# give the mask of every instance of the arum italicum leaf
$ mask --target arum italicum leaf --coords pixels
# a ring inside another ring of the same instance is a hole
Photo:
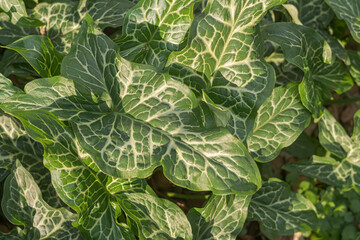
[[[257,115],[252,133],[248,137],[247,142],[248,148],[252,156],[256,159],[263,162],[272,160],[280,153],[281,149],[288,146],[294,142],[307,126],[310,122],[310,115],[306,108],[302,105],[298,90],[298,85],[300,84],[294,82],[278,87],[273,90],[272,94],[263,104],[259,109]]]
[[[123,30],[123,37],[117,40],[120,48],[120,54],[129,61],[133,61],[139,63],[145,63],[159,68],[163,68],[170,53],[179,49],[180,45],[183,41],[192,21],[193,7],[197,0],[185,0],[181,1],[173,0],[142,0],[135,7],[128,11],[125,20]]]
[[[296,170],[304,175],[316,178],[325,183],[335,186],[347,188],[353,188],[360,193],[360,140],[359,135],[360,123],[359,118],[360,114],[359,110],[354,117],[354,129],[353,136],[350,138],[338,121],[326,110],[323,116],[319,122],[319,137],[321,145],[329,152],[342,160],[338,161],[329,156],[321,157],[314,155],[310,161],[302,161],[285,165],[284,169],[291,171]]]
[[[60,75],[60,68],[63,57],[63,55],[55,49],[51,41],[48,37],[37,35],[33,35],[22,38],[6,46],[6,48],[13,50],[17,52],[23,56],[41,77],[50,77]]]
[[[254,194],[249,206],[248,216],[248,220],[257,220],[261,222],[265,228],[280,235],[289,235],[301,231],[309,231],[316,228],[317,220],[316,210],[310,201],[299,194],[292,192],[288,184],[278,179],[273,178],[265,181],[259,191]]]
[[[210,0],[203,11],[194,21],[189,31],[189,38],[187,46],[181,52],[173,52],[169,57],[167,64],[170,74],[174,77],[199,91],[203,90],[213,102],[227,108],[231,115],[227,127],[239,140],[244,141],[252,127],[256,110],[270,94],[275,82],[274,69],[263,60],[261,43],[259,35],[254,33],[255,26],[270,8],[284,2],[283,0],[267,0],[245,1],[228,0],[224,1]]]
[[[2,180],[9,174],[12,167],[17,159],[20,160],[21,164],[31,173],[41,190],[44,200],[53,207],[59,207],[64,205],[56,195],[55,189],[51,185],[50,173],[44,166],[42,161],[43,149],[41,144],[31,139],[27,134],[18,120],[0,110],[0,159],[1,157],[0,166],[0,180]],[[8,79],[0,75],[0,102],[13,94],[22,93],[23,91],[12,85],[12,82]]]
[[[127,216],[138,224],[139,239],[152,239],[152,236],[161,236],[167,239],[174,239],[178,236],[182,239],[191,239],[190,226],[183,212],[174,204],[166,200],[155,197],[147,193],[143,190],[145,186],[144,180],[136,180],[116,178],[103,174],[86,154],[77,152],[76,145],[73,141],[74,137],[70,129],[49,113],[42,111],[14,111],[13,113],[21,119],[28,133],[35,139],[43,143],[45,150],[44,160],[52,175],[52,181],[60,197],[80,215],[74,224],[83,234],[86,239],[135,239],[128,226],[123,223],[116,223],[120,212],[117,210],[120,206]]]
[[[138,235],[140,239],[179,239],[190,240],[194,239],[191,232],[191,227],[185,215],[177,205],[165,199],[158,198],[144,192],[134,192],[129,190],[127,191],[123,191],[119,193],[118,198],[119,203],[126,215],[136,223],[138,230]]]
[[[34,9],[31,10],[31,15],[34,19],[38,19],[45,24],[40,31],[40,28],[24,28],[13,25],[8,21],[0,21],[0,25],[4,28],[0,30],[2,37],[0,43],[7,45],[23,37],[30,35],[38,35],[43,34],[51,39],[56,49],[62,52],[68,52],[72,43],[80,28],[81,24],[80,24],[86,12],[90,14],[94,19],[96,25],[103,29],[107,27],[120,27],[123,23],[126,11],[136,5],[136,1],[128,0],[84,0],[80,1],[62,0],[63,1],[42,2],[36,5]]]
[[[360,2],[357,0],[325,0],[330,6],[336,14],[339,19],[344,19],[352,35],[357,42],[360,42]]]
[[[72,222],[76,220],[77,215],[64,208],[55,209],[49,206],[43,199],[39,188],[30,173],[23,167],[19,161],[15,161],[13,171],[7,178],[4,185],[4,195],[1,203],[4,214],[13,224],[23,226],[23,230],[21,231],[10,233],[10,235],[18,235],[24,239],[78,239],[82,239],[79,230],[72,226]]]
[[[215,195],[211,196],[203,208],[192,208],[187,215],[188,218],[191,225],[194,240],[217,239],[226,240],[235,239],[241,231],[245,222],[247,215],[247,210],[252,196],[242,196],[231,194],[229,195],[221,195],[223,196]]]
[[[349,89],[353,84],[352,80],[348,78],[345,78],[346,72],[346,67],[339,59],[331,60],[332,53],[330,48],[324,39],[312,29],[304,26],[297,25],[293,23],[274,23],[261,28],[265,39],[272,41],[280,45],[285,55],[286,60],[298,67],[304,72],[303,80],[299,86],[300,95],[302,102],[307,109],[313,114],[316,119],[320,117],[323,113],[321,94],[318,89],[322,85],[332,88],[338,92],[343,92]],[[339,72],[334,74],[334,69],[340,70]],[[326,65],[335,62],[329,66]]]
[[[195,190],[209,190],[221,194],[231,193],[246,194],[253,194],[260,187],[260,176],[258,168],[243,144],[222,127],[206,130],[201,127],[193,110],[198,105],[194,95],[188,87],[172,79],[166,74],[158,74],[152,67],[129,62],[116,55],[116,50],[110,39],[101,34],[87,33],[87,24],[85,23],[73,48],[62,64],[62,75],[73,80],[63,80],[59,77],[50,79],[42,79],[36,80],[27,85],[26,90],[29,94],[17,95],[7,101],[2,107],[8,111],[43,109],[50,111],[61,118],[70,121],[81,146],[91,156],[102,171],[115,177],[128,178],[138,177],[143,178],[149,176],[156,167],[162,165],[167,178],[177,185]]]
[[[41,21],[37,19],[31,18],[27,15],[27,12],[23,0],[0,0],[0,9],[9,15],[10,18],[12,23],[22,27],[38,27],[44,25]]]
[[[112,183],[113,181],[100,172],[95,172],[93,168],[88,167],[84,162],[89,162],[89,159],[82,161],[78,156],[75,145],[73,141],[74,137],[70,128],[66,126],[55,118],[52,114],[44,112],[26,111],[14,111],[13,113],[21,120],[30,136],[43,144],[45,149],[44,158],[45,166],[50,170],[52,178],[52,182],[57,192],[63,201],[78,213],[78,219],[74,224],[83,234],[86,239],[135,239],[126,225],[117,223],[116,218],[118,217],[115,210],[117,203],[113,200],[112,193],[107,190],[106,183]]]

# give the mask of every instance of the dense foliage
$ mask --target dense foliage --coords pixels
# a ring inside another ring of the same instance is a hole
[[[360,81],[360,2],[356,0],[75,0],[58,1],[44,0],[0,0],[0,41],[2,45],[0,67],[0,144],[1,216],[11,223],[8,231],[0,232],[0,239],[232,239],[247,233],[247,225],[256,220],[263,235],[270,239],[299,232],[312,239],[360,239],[360,111],[356,112],[350,132],[342,126],[326,107],[335,95],[345,93]],[[282,166],[283,172],[276,179],[268,168],[281,151],[286,151],[296,159]],[[151,180],[156,173],[163,173],[176,193],[159,194]],[[178,200],[183,199],[202,199],[201,204],[189,209],[182,208]],[[303,132],[311,124],[319,127],[313,135]]]

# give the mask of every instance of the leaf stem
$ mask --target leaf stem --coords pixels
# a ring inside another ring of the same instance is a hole
[[[178,193],[172,192],[166,192],[165,195],[172,198],[189,199],[198,199],[202,200],[205,199],[205,200],[209,198],[210,196],[210,194],[204,195],[190,195]]]

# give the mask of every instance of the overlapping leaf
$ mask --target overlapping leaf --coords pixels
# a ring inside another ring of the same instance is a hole
[[[330,6],[336,14],[338,18],[345,20],[350,31],[352,35],[356,41],[360,42],[360,2],[357,0],[325,0]]]
[[[262,184],[263,185],[258,192],[254,194],[249,206],[248,217],[249,220],[259,220],[267,230],[282,235],[287,235],[302,231],[308,231],[316,227],[317,222],[317,218],[315,209],[311,202],[300,195],[292,192],[288,184],[277,179],[270,179]]]
[[[302,104],[298,91],[298,83],[292,83],[275,88],[271,95],[259,109],[253,130],[246,141],[251,155],[260,161],[269,161],[274,159],[280,152],[282,148],[291,145],[310,122],[310,115],[309,113]]]
[[[355,113],[355,123],[353,136],[350,138],[338,121],[326,110],[322,118],[319,123],[320,130],[319,135],[320,142],[323,147],[334,156],[335,156],[343,160],[337,161],[330,156],[320,157],[314,155],[310,161],[303,161],[285,165],[284,168],[290,171],[296,170],[304,175],[319,179],[319,180],[331,185],[348,188],[353,188],[359,192],[360,190],[360,177],[359,172],[360,168],[359,133],[360,125],[359,118],[360,112]]]
[[[63,204],[56,194],[55,190],[51,184],[50,173],[44,166],[42,162],[43,149],[40,143],[36,142],[29,137],[18,120],[0,110],[0,160],[1,158],[0,167],[0,180],[2,180],[8,175],[11,168],[14,164],[16,160],[20,160],[21,164],[31,173],[41,190],[44,200],[53,207],[58,207],[63,206]],[[22,93],[22,90],[12,85],[10,80],[0,75],[0,102],[12,95],[18,93]]]
[[[69,79],[65,89],[60,78],[34,81],[25,89],[31,94],[18,96],[8,100],[4,107],[7,111],[40,109],[51,111],[61,118],[70,119],[76,135],[83,149],[88,152],[102,171],[113,176],[124,178],[149,176],[156,167],[162,165],[166,176],[177,185],[196,190],[211,190],[217,193],[230,193],[251,194],[259,188],[260,176],[255,163],[241,142],[235,138],[225,129],[218,128],[207,130],[201,128],[196,115],[192,110],[198,105],[195,96],[185,85],[170,79],[169,75],[159,74],[151,67],[128,62],[117,55],[113,43],[105,35],[97,35],[91,32],[87,33],[87,28],[85,24],[71,52],[64,60],[62,67],[62,74],[73,80],[73,85]],[[53,88],[40,87],[44,84]]]
[[[180,44],[183,41],[192,21],[193,7],[196,0],[186,0],[182,1],[170,0],[142,0],[137,6],[128,11],[123,28],[123,36],[117,42],[120,48],[120,54],[129,61],[133,61],[139,63],[145,63],[159,68],[163,68],[171,51],[179,50]]]
[[[17,161],[12,172],[7,178],[4,187],[4,195],[1,203],[4,214],[13,224],[25,227],[19,232],[14,232],[9,234],[24,238],[25,239],[79,239],[83,239],[78,230],[72,226],[72,222],[76,220],[77,216],[65,208],[56,209],[49,206],[43,199],[39,188],[30,173],[21,165],[19,161]]]
[[[226,127],[240,140],[244,141],[250,131],[254,121],[254,116],[257,109],[269,95],[274,85],[275,79],[273,69],[262,58],[262,42],[258,34],[255,34],[254,27],[265,14],[268,9],[285,1],[279,0],[235,1],[228,0],[224,1],[213,0],[208,2],[203,12],[195,20],[190,30],[188,45],[184,50],[171,54],[168,61],[169,71],[172,76],[192,87],[196,87],[199,92],[204,91],[213,102],[226,108],[232,114]]]
[[[120,205],[127,216],[135,222],[138,228],[138,235],[140,239],[179,239],[190,240],[194,239],[191,232],[191,227],[185,215],[179,207],[173,203],[167,200],[158,198],[146,193],[128,191],[124,191],[120,193],[118,198]]]
[[[242,229],[246,219],[247,211],[251,197],[249,196],[244,197],[234,194],[230,195],[217,196],[213,195],[207,202],[203,208],[194,208],[190,210],[187,216],[191,224],[194,240],[217,239],[222,239],[226,240],[235,239]]]
[[[9,15],[10,18],[12,23],[22,27],[38,27],[44,25],[44,23],[43,23],[37,19],[31,18],[28,15],[23,0],[1,0],[0,3],[0,9]]]
[[[327,66],[331,61],[331,56],[332,54],[329,46],[321,36],[312,29],[291,23],[276,23],[265,26],[262,30],[264,34],[264,38],[272,41],[280,45],[285,55],[286,60],[304,71],[304,75],[303,80],[299,86],[300,96],[305,107],[311,111],[315,118],[319,118],[323,112],[321,93],[318,89],[323,85],[324,86],[332,88],[338,92],[343,92],[349,89],[353,83],[351,79],[345,77],[347,70],[345,64],[338,59],[335,59],[335,63]]]
[[[87,12],[89,14],[94,18],[95,24],[101,28],[110,27],[120,27],[123,23],[126,11],[135,6],[137,0],[124,0],[120,1],[114,0],[103,0],[99,1],[91,0],[74,1],[66,0],[64,1],[43,2],[36,5],[31,11],[31,17],[36,20],[45,24],[45,25],[40,28],[23,28],[12,24],[5,18],[1,21],[0,19],[0,25],[4,28],[0,30],[1,37],[0,42],[6,45],[11,43],[23,37],[30,35],[44,35],[50,38],[58,51],[64,52],[68,52],[72,43],[80,28],[80,24]],[[9,0],[2,0],[6,2]]]
[[[60,75],[60,68],[63,57],[61,53],[54,49],[53,45],[49,38],[44,36],[33,35],[22,38],[5,47],[9,49],[16,51],[24,57],[41,77],[50,77]]]
[[[298,15],[299,19],[303,25],[313,28],[318,29],[322,29],[327,28],[334,16],[334,13],[329,6],[324,0],[290,0],[286,2],[295,6],[298,11]]]

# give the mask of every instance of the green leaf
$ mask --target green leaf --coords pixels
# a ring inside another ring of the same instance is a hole
[[[193,8],[194,4],[197,0],[185,0],[181,1],[171,0],[143,0],[127,13],[123,29],[123,37],[117,40],[120,48],[120,53],[125,59],[139,63],[145,63],[162,69],[164,66],[170,53],[174,51],[180,50],[180,45],[183,41],[192,21]]]
[[[128,217],[136,223],[138,230],[138,235],[140,239],[180,239],[189,240],[193,239],[191,232],[191,227],[183,211],[175,204],[167,200],[152,196],[146,193],[130,191],[122,191],[118,197],[120,205]]]
[[[21,164],[31,173],[41,190],[44,200],[53,207],[61,207],[63,204],[56,194],[55,190],[51,184],[50,172],[43,166],[43,149],[40,143],[36,142],[29,137],[18,120],[4,113],[0,109],[0,155],[1,159],[0,170],[0,180],[4,179],[9,173],[16,160],[20,160]]]
[[[313,155],[310,160],[299,161],[294,163],[288,163],[282,167],[284,170],[291,171],[297,171],[301,174],[307,176],[318,179],[320,181],[330,185],[340,187],[343,185],[343,181],[337,176],[336,170],[340,163],[334,159],[330,157],[322,157]]]
[[[82,161],[77,152],[76,146],[74,142],[75,137],[70,128],[66,126],[51,114],[43,111],[23,111],[12,111],[23,123],[29,135],[36,140],[41,142],[45,148],[44,159],[45,166],[50,170],[53,184],[57,192],[63,201],[77,212],[79,216],[77,220],[74,224],[83,234],[86,239],[135,239],[130,230],[126,225],[117,223],[118,214],[116,210],[117,203],[107,188],[106,183],[113,184],[114,178],[108,177],[100,172],[96,172],[85,163],[89,163],[90,158]],[[117,187],[121,186],[117,183]]]
[[[324,0],[291,0],[287,2],[297,7],[299,14],[299,18],[302,24],[309,27],[317,29],[323,29],[327,28],[334,16],[334,13],[329,6]]]
[[[351,141],[349,137],[344,129],[341,125],[331,114],[328,110],[325,110],[323,116],[319,122],[319,139],[322,146],[328,151],[337,156],[341,158],[345,158],[350,150],[351,146]]]
[[[213,195],[207,202],[203,208],[192,208],[187,215],[192,227],[193,237],[194,240],[217,239],[228,240],[235,239],[242,229],[246,219],[248,206],[251,198],[250,196],[243,197],[238,195],[225,195],[219,196]]]
[[[248,148],[253,157],[259,161],[264,162],[271,161],[280,153],[281,149],[290,145],[293,143],[310,122],[310,115],[303,105],[302,105],[298,91],[298,83],[291,83],[286,85],[281,86],[274,89],[271,95],[258,110],[257,116],[253,130],[247,140]]]
[[[76,90],[90,101],[106,101],[113,111],[97,112],[81,112],[74,120],[73,127],[82,147],[92,156],[101,170],[108,174],[124,178],[149,176],[156,167],[162,164],[167,177],[176,184],[195,190],[210,190],[220,193],[230,193],[235,192],[247,194],[251,193],[258,188],[259,176],[257,168],[244,146],[224,129],[202,130],[199,125],[197,118],[192,110],[199,105],[194,95],[185,85],[173,80],[166,74],[158,74],[154,68],[134,63],[130,63],[118,56],[112,42],[106,36],[87,33],[85,25],[70,54],[65,58],[62,67],[63,75],[74,80]],[[95,58],[96,55],[107,56],[103,58]],[[85,57],[87,64],[82,64]],[[225,169],[225,165],[233,167]]]
[[[360,176],[358,173],[360,170],[360,152],[359,129],[359,121],[358,117],[359,113],[355,114],[354,121],[355,124],[353,137],[351,139],[342,127],[340,123],[336,121],[334,117],[326,110],[319,123],[319,137],[321,145],[332,154],[343,160],[337,161],[327,157],[322,157],[314,156],[310,162],[297,162],[293,164],[289,164],[283,168],[290,170],[298,170],[304,175],[316,178],[326,183],[336,186],[340,186],[346,189],[352,188],[358,192],[360,192]]]
[[[347,53],[349,57],[351,65],[349,71],[351,75],[354,79],[358,86],[359,84],[360,86],[360,53],[359,51],[347,50]]]
[[[80,15],[87,13],[94,19],[94,23],[98,26],[103,29],[107,27],[111,27],[115,28],[123,25],[124,20],[126,15],[129,11],[131,9],[135,6],[138,0],[120,0],[122,1],[116,0],[80,0],[78,8],[79,12],[80,10]]]
[[[0,9],[8,14],[11,19],[12,23],[22,27],[39,27],[43,25],[45,24],[43,23],[37,19],[32,18],[28,17],[25,6],[24,2],[21,0],[1,0],[0,3]]]
[[[181,52],[173,52],[169,57],[167,64],[170,74],[177,79],[182,81],[188,85],[203,88],[197,89],[200,93],[203,90],[215,104],[219,104],[226,108],[232,114],[227,127],[236,137],[244,142],[253,125],[255,113],[258,108],[270,94],[275,82],[274,70],[263,59],[261,38],[254,28],[264,15],[268,9],[284,2],[283,0],[260,0],[244,2],[228,0],[224,1],[212,0],[207,2],[206,8],[194,21],[189,31],[189,38],[187,46]],[[187,76],[183,79],[185,74],[191,72],[191,76]]]
[[[4,76],[5,75],[0,74],[0,103],[10,96],[11,96],[17,93],[22,93],[22,90],[14,86],[13,85],[12,81]]]
[[[28,36],[20,39],[6,46],[6,48],[16,51],[24,57],[36,71],[41,77],[50,77],[60,75],[60,68],[63,57],[61,53],[56,50],[55,49],[50,39],[44,36],[35,35],[33,36]]]
[[[248,217],[249,220],[259,220],[267,230],[274,232],[280,235],[289,235],[301,231],[310,231],[316,227],[317,221],[317,217],[315,209],[311,202],[299,194],[296,194],[292,192],[288,184],[278,179],[270,179],[262,184],[263,185],[258,192],[254,194],[249,206]]]
[[[354,141],[360,141],[360,112],[359,110],[355,113],[354,118],[354,125],[353,134],[351,138]]]
[[[344,79],[346,73],[346,69],[343,64],[339,60],[329,66],[326,64],[334,61],[330,58],[332,57],[331,49],[321,35],[314,31],[313,29],[291,23],[273,23],[275,24],[270,24],[261,29],[264,36],[264,38],[279,44],[285,55],[286,60],[298,67],[304,72],[304,77],[302,82],[299,86],[300,96],[305,107],[313,114],[315,119],[320,118],[323,112],[322,99],[317,85],[323,84],[329,87],[333,87],[339,92],[348,90],[352,85],[351,79]],[[331,68],[335,68],[342,71],[335,72],[336,78]],[[327,74],[329,76],[323,76],[323,74]],[[288,38],[290,34],[292,37]]]
[[[12,172],[5,181],[3,198],[1,203],[4,214],[13,224],[23,226],[24,237],[27,239],[83,239],[77,229],[72,226],[72,222],[76,220],[77,216],[64,208],[55,209],[49,206],[43,199],[39,188],[30,173],[21,165],[19,161],[16,161]]]
[[[358,0],[325,0],[330,6],[336,14],[339,19],[344,19],[352,35],[357,42],[360,42],[360,4]]]

